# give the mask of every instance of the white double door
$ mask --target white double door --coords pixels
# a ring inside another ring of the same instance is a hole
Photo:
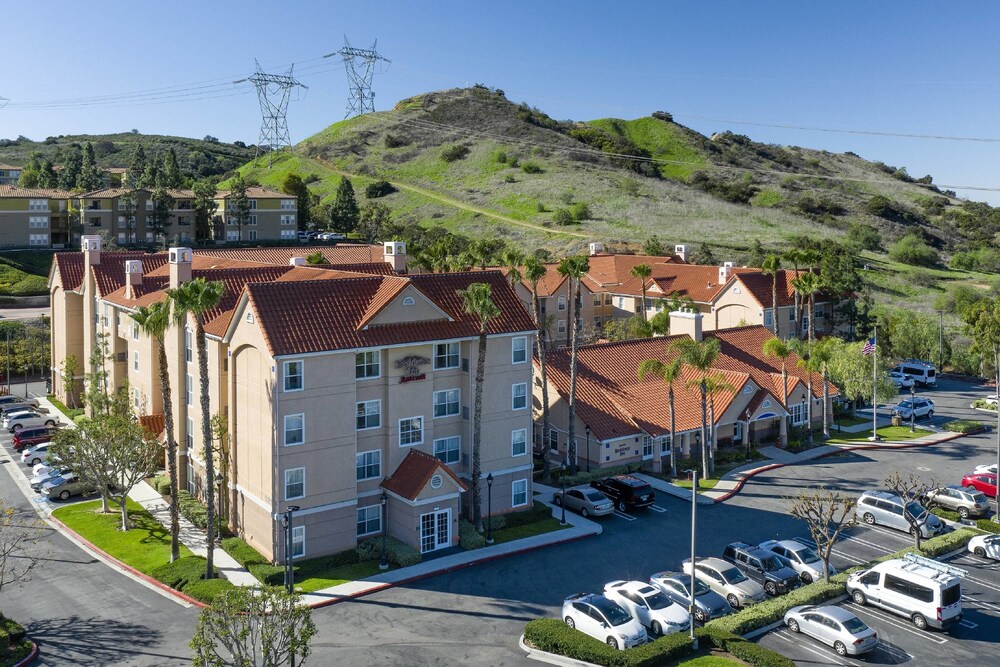
[[[425,553],[451,546],[451,531],[450,508],[420,515],[420,537],[421,553]]]

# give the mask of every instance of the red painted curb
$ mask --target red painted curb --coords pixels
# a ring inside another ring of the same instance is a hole
[[[37,644],[33,641],[29,640],[32,644],[32,651],[22,660],[14,665],[13,667],[23,667],[28,665],[36,659],[39,653],[39,649]]]
[[[202,608],[209,606],[170,587],[124,563],[96,546],[92,543],[70,528],[63,522],[53,515],[50,515],[50,519],[59,525],[62,529],[87,546],[121,568],[168,593],[189,603]]]
[[[888,449],[905,449],[930,446],[950,441],[969,434],[965,433],[956,433],[932,442],[908,444],[889,446],[874,444],[862,444],[844,447],[826,453],[808,460],[816,460],[837,454],[845,451],[868,450],[877,449],[881,450]],[[738,481],[735,487],[725,494],[713,500],[714,504],[726,501],[740,492],[747,481],[761,473],[791,465],[797,465],[797,463],[776,463],[751,470]]]

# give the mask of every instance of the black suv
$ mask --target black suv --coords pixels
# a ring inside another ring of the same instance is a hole
[[[775,553],[743,542],[734,542],[727,546],[723,553],[723,558],[732,563],[751,579],[761,584],[768,595],[775,596],[789,591],[797,586],[800,581],[798,574]]]
[[[647,507],[654,503],[655,495],[651,486],[639,478],[629,475],[620,475],[600,480],[591,481],[591,486],[602,492],[610,498],[618,509],[623,512],[629,509]]]

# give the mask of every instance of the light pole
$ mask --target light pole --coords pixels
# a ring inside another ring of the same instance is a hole
[[[487,476],[486,480],[488,488],[488,501],[487,524],[487,530],[486,545],[492,545],[494,542],[492,534],[492,506],[491,502],[492,494],[492,486],[494,478],[491,472]]]
[[[938,373],[942,372],[943,368],[943,310],[938,310],[939,318],[939,343],[938,366],[937,371]]]
[[[809,412],[811,412],[806,396],[804,395],[801,402],[801,410],[800,417],[805,420],[807,438],[806,439],[807,443],[811,444],[812,438],[811,422]]]
[[[686,471],[691,474],[692,478],[691,511],[691,553],[690,562],[691,566],[690,577],[690,593],[689,610],[690,636],[693,650],[698,650],[698,639],[695,633],[696,585],[695,567],[696,565],[696,514],[698,479],[698,473],[697,466]]]
[[[561,526],[567,525],[566,518],[566,508],[565,497],[566,477],[567,467],[565,461],[561,466],[561,472],[560,476],[561,486],[561,494],[560,503],[562,510]]]
[[[387,492],[383,489],[380,497],[382,526],[381,555],[379,569],[384,571],[388,569],[389,565],[387,558],[387,534],[388,530],[387,517]]]
[[[285,583],[285,587],[288,594],[294,594],[294,573],[292,562],[293,538],[293,514],[301,508],[296,505],[290,505],[282,515],[281,521],[285,534],[285,575],[284,579]]]
[[[911,385],[910,389],[911,399],[911,403],[910,407],[911,411],[911,427],[910,431],[911,433],[915,432],[915,406],[914,402],[915,398],[915,386]]]
[[[746,432],[744,436],[746,442],[746,446],[747,458],[749,460],[751,456],[751,448],[750,427],[751,411],[749,407],[748,407],[745,414],[746,420]]]
[[[590,429],[589,425],[585,425],[586,441],[587,463],[587,470],[588,474],[591,470],[590,465]]]

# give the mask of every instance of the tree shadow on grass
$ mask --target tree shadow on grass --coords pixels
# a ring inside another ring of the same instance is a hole
[[[37,642],[44,655],[50,657],[54,664],[76,665],[80,667],[134,664],[189,664],[190,658],[187,652],[177,652],[176,647],[161,647],[163,636],[162,630],[145,625],[102,618],[82,618],[75,616],[39,620],[31,623],[26,627],[29,638]],[[137,656],[150,656],[145,660],[138,660]]]

